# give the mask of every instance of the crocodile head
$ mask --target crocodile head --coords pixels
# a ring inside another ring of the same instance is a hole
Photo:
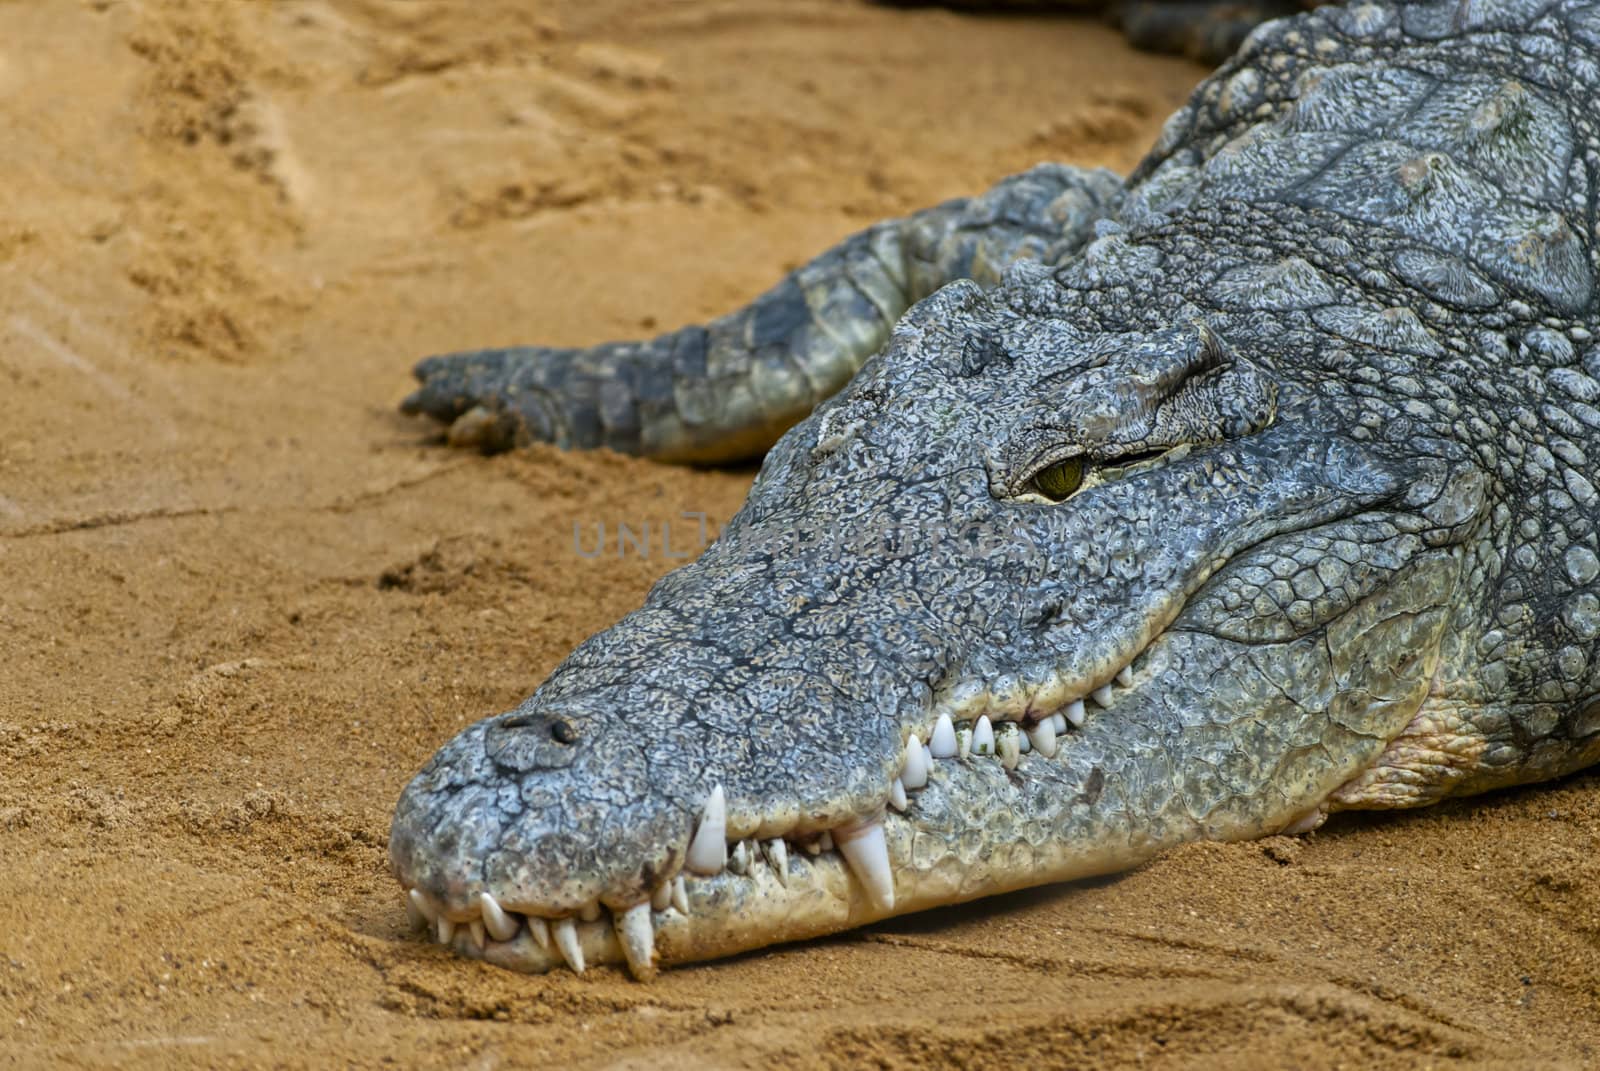
[[[1334,346],[1318,357],[1251,317],[1174,300],[1136,305],[1022,266],[996,291],[955,283],[918,305],[846,389],[789,432],[769,455],[743,508],[701,558],[660,580],[641,608],[580,646],[524,704],[471,727],[444,747],[406,789],[392,824],[392,866],[422,923],[464,953],[527,970],[624,958],[637,973],[1039,883],[1116,871],[1188,839],[1255,837],[1320,821],[1330,794],[1372,764],[1417,711],[1439,666],[1442,634],[1459,596],[1463,539],[1484,514],[1486,483],[1465,451],[1404,425],[1381,384],[1351,378],[1352,350]]]

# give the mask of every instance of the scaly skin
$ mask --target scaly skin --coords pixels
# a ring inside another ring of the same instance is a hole
[[[1596,291],[1600,3],[1449,3],[1332,8],[1265,27],[1198,92],[1120,195],[1086,197],[1082,172],[1049,171],[1066,206],[1106,205],[1113,219],[1066,211],[1054,256],[1028,244],[994,287],[955,281],[917,304],[845,387],[776,443],[740,512],[699,560],[662,579],[639,610],[583,644],[517,709],[474,726],[445,746],[404,792],[394,819],[390,858],[419,915],[460,951],[524,970],[625,958],[635,971],[843,929],[895,913],[1129,867],[1179,842],[1307,830],[1337,809],[1401,807],[1566,773],[1600,757],[1600,504],[1589,475],[1600,450],[1600,312]]]

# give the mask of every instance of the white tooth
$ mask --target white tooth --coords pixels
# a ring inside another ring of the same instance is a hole
[[[452,943],[455,932],[455,923],[441,913],[435,921],[437,939],[440,944],[447,945]]]
[[[899,777],[892,783],[888,800],[888,804],[898,812],[904,812],[908,803],[904,784]]]
[[[647,981],[656,974],[653,924],[650,915],[650,903],[642,902],[614,916],[615,929],[631,972],[637,980]]]
[[[719,784],[710,794],[704,807],[698,829],[688,849],[685,864],[688,869],[702,875],[714,875],[722,871],[727,864],[726,823],[726,804],[723,789]]]
[[[473,919],[468,924],[468,928],[471,939],[476,948],[481,952],[485,947],[486,942],[485,927],[481,919]]]
[[[1292,836],[1303,835],[1315,830],[1325,821],[1326,815],[1319,806],[1292,822],[1280,831],[1281,835]]]
[[[1110,705],[1112,701],[1111,685],[1104,685],[1091,691],[1091,698],[1102,707],[1106,707]]]
[[[429,920],[412,898],[416,895],[414,890],[408,890],[404,902],[408,924],[411,930],[418,931],[426,929],[429,924]]]
[[[1063,712],[1066,721],[1075,727],[1081,727],[1085,721],[1085,708],[1081,698],[1070,703]]]
[[[1037,723],[1030,733],[1031,744],[1044,758],[1052,758],[1058,750],[1057,732],[1053,717],[1044,719]]]
[[[892,875],[881,818],[853,829],[836,831],[836,841],[850,869],[861,883],[872,906],[879,911],[889,911],[894,907],[895,898]]]
[[[527,927],[530,934],[545,953],[549,952],[551,948],[551,942],[549,924],[545,919],[530,915],[527,918]]]
[[[802,847],[809,855],[816,856],[823,850],[820,843],[820,839],[809,840],[802,843]]]
[[[682,914],[686,916],[689,914],[689,905],[687,897],[685,878],[681,874],[672,881],[672,904]]]
[[[904,766],[901,776],[905,788],[914,790],[926,787],[929,772],[925,759],[925,754],[919,736],[913,732],[908,738]]]
[[[1025,732],[1017,732],[1019,750],[1021,754],[1028,754],[1032,749],[1030,736]]]
[[[651,907],[654,912],[664,912],[671,906],[672,890],[672,883],[668,881],[659,886],[652,892]]]
[[[998,736],[997,745],[997,753],[1003,767],[1009,770],[1017,766],[1020,756],[1020,739],[1021,735],[1014,727],[1007,723],[1002,729]]]
[[[993,727],[988,717],[984,715],[979,718],[973,731],[972,752],[978,755],[994,755],[995,739]]]
[[[957,755],[957,741],[953,724],[948,713],[942,713],[937,720],[929,740],[929,748],[934,758],[951,758]]]
[[[971,728],[956,729],[957,749],[957,757],[964,760],[970,756],[973,735]]]
[[[497,941],[511,941],[515,936],[518,929],[517,921],[508,916],[491,894],[485,892],[480,895],[480,911],[489,934]]]
[[[1133,681],[1133,674],[1131,669],[1131,665],[1120,668],[1116,676],[1116,680],[1118,684],[1124,687],[1128,687],[1132,685]]]
[[[787,886],[788,855],[786,842],[780,837],[772,839],[764,843],[764,852],[780,883]]]
[[[583,974],[585,967],[584,956],[577,937],[574,920],[569,916],[555,920],[551,925],[554,941],[562,957],[576,974]]]
[[[584,905],[579,911],[579,918],[585,922],[594,922],[600,918],[601,910],[601,906],[597,900]]]
[[[407,899],[410,906],[429,924],[435,923],[438,917],[438,912],[429,898],[419,889],[414,888],[408,891]]]
[[[829,831],[823,831],[818,838],[819,849],[822,851],[832,851],[835,847],[835,842],[833,837]]]
[[[1058,712],[1051,716],[1049,720],[1053,726],[1055,731],[1058,736],[1066,732],[1068,723],[1066,718],[1062,713]]]
[[[727,869],[739,875],[745,875],[749,868],[749,855],[746,841],[737,842],[728,859]]]

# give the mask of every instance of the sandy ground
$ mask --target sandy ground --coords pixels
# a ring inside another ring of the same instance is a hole
[[[1595,776],[1404,816],[1338,820],[1306,841],[1195,847],[1117,880],[1037,892],[893,922],[841,938],[674,972],[645,987],[610,969],[533,979],[457,959],[410,936],[384,861],[389,810],[407,777],[457,728],[518,701],[582,638],[634,606],[668,559],[578,557],[572,526],[732,514],[751,477],[541,450],[491,459],[454,453],[394,409],[416,356],[469,345],[586,342],[659,331],[745,301],[808,254],[876,218],[977,189],[1045,157],[1127,168],[1201,72],[1187,63],[1134,55],[1095,23],[876,9],[841,0],[614,0],[609,3],[40,1],[0,6],[0,794],[0,1063],[18,1066],[1054,1067],[1586,1067],[1600,1059],[1600,819]]]

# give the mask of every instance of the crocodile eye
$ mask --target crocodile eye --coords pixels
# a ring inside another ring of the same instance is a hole
[[[557,720],[552,723],[550,730],[552,739],[561,744],[573,744],[577,738],[577,732],[570,723],[564,720]]]
[[[1040,494],[1054,502],[1062,501],[1079,489],[1083,481],[1085,465],[1083,457],[1072,457],[1055,463],[1037,472],[1031,479],[1033,486]]]

